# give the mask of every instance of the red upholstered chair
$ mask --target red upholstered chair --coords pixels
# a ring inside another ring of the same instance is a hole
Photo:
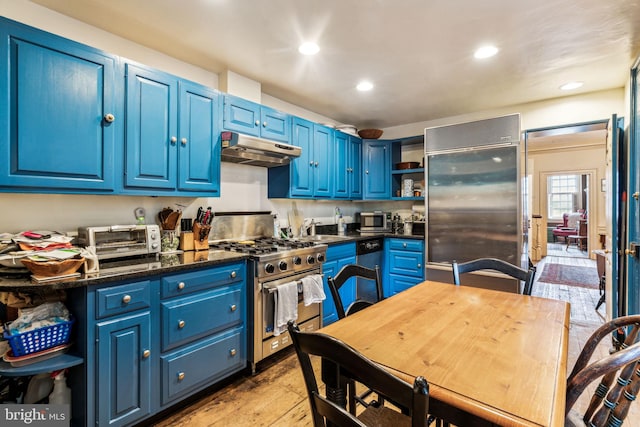
[[[569,214],[567,213],[562,214],[563,224],[558,225],[552,232],[554,237],[554,241],[557,241],[557,237],[563,237],[566,242],[567,237],[571,235],[576,235],[578,231],[576,228],[568,228],[568,220]]]

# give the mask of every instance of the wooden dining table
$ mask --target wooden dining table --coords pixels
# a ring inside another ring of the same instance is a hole
[[[484,289],[426,281],[319,330],[341,340],[411,384],[416,376],[423,375],[430,385],[430,413],[460,425],[481,424],[511,426],[564,426],[564,416],[570,307],[567,302]]]

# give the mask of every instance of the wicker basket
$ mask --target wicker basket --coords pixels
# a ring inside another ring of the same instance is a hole
[[[379,129],[363,129],[359,131],[358,130],[358,134],[361,138],[366,139],[377,139],[381,137],[383,133],[383,130]]]
[[[82,266],[85,260],[83,256],[82,258],[74,258],[58,261],[54,260],[42,261],[36,261],[26,258],[22,259],[22,263],[32,272],[34,276],[47,277],[52,277],[66,275],[74,273]]]

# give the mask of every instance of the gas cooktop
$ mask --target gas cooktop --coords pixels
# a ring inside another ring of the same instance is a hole
[[[252,240],[226,241],[217,242],[210,245],[211,249],[221,249],[229,251],[240,252],[252,255],[258,255],[274,253],[298,249],[308,248],[315,246],[314,242],[295,240],[264,237]]]

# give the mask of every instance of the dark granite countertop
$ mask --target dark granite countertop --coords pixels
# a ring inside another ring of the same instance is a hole
[[[43,283],[39,283],[32,281],[28,273],[21,277],[0,277],[0,291],[32,292],[44,289],[67,289],[97,285],[125,280],[129,280],[199,268],[214,266],[223,263],[247,259],[249,255],[221,250],[197,251],[191,251],[173,254],[164,254],[118,261],[100,262],[100,271],[96,273],[81,274],[79,277]],[[345,236],[340,236],[329,234],[322,234],[316,239],[307,235],[307,239],[320,243],[330,245],[358,241],[370,238],[373,235],[363,235],[356,231],[351,231]],[[423,240],[425,236],[384,233],[375,236]]]
[[[68,289],[147,277],[152,275],[173,273],[198,268],[208,267],[223,263],[243,260],[248,258],[246,254],[230,252],[222,250],[192,251],[173,254],[161,254],[148,257],[136,258],[118,261],[100,263],[100,271],[96,273],[81,274],[80,277],[44,283],[33,282],[29,276],[22,278],[14,278],[0,277],[0,291],[32,292],[44,289]]]

